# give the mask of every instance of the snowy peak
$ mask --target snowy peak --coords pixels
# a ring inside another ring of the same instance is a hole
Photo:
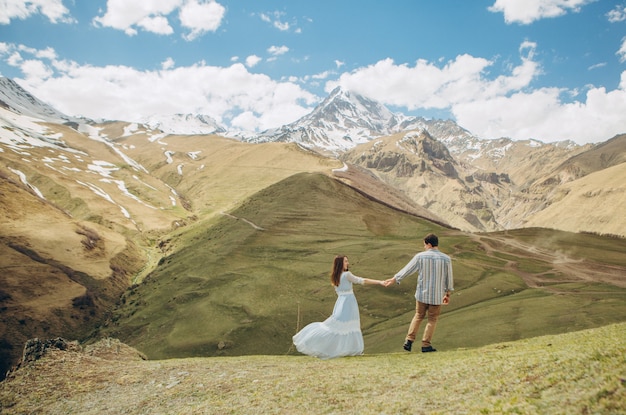
[[[360,128],[367,129],[374,133],[385,130],[394,116],[388,109],[381,104],[375,101],[349,91],[345,91],[338,87],[319,105],[313,110],[311,114],[303,118],[303,122],[310,121],[311,125],[319,127],[333,125],[336,127],[342,127],[346,129],[355,128]]]
[[[142,123],[149,128],[155,130],[160,130],[164,133],[168,134],[183,135],[190,135],[199,134],[197,135],[224,133],[227,130],[222,126],[213,118],[207,115],[199,114],[176,114],[172,115],[153,115]]]
[[[293,123],[277,129],[269,130],[247,140],[254,142],[278,141],[283,142],[296,142],[307,147],[335,153],[347,150],[358,144],[367,142],[374,138],[394,132],[394,127],[405,117],[394,114],[383,105],[356,93],[337,88],[310,113]]]
[[[0,105],[6,109],[18,114],[51,122],[63,124],[68,122],[73,123],[79,123],[78,119],[65,115],[49,105],[39,100],[29,93],[13,80],[5,77],[0,77]]]

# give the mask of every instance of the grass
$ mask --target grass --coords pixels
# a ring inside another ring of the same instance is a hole
[[[245,413],[378,414],[626,414],[626,346],[624,342],[626,322],[567,334],[543,336],[475,348],[444,350],[429,354],[409,353],[367,354],[363,356],[324,361],[304,356],[249,356],[173,359],[156,361],[127,360],[113,355],[105,359],[85,353],[53,352],[44,358],[22,368],[0,384],[0,412],[8,414],[34,413],[59,414],[73,413],[90,414],[241,414]]]
[[[456,289],[437,329],[435,344],[445,348],[473,347],[545,334],[554,334],[626,321],[626,289],[612,284],[581,280],[561,264],[541,245],[532,245],[531,240],[551,241],[556,246],[566,246],[568,241],[584,242],[587,236],[536,229],[520,233],[503,233],[472,235],[446,228],[373,202],[346,186],[321,174],[302,173],[294,175],[255,194],[226,216],[193,223],[172,239],[170,253],[143,283],[126,293],[110,324],[95,333],[93,337],[114,336],[139,349],[153,359],[201,356],[223,356],[295,353],[291,346],[291,336],[306,323],[324,320],[332,311],[335,295],[327,277],[335,254],[348,254],[355,275],[379,279],[391,278],[421,247],[420,240],[428,231],[439,234],[443,251],[452,255]],[[394,287],[356,287],[367,353],[388,353],[396,350],[403,339],[414,310],[414,295],[416,276],[412,276]],[[589,251],[599,257],[584,256],[586,252],[577,250],[575,271],[595,278],[594,264],[606,257],[604,253],[610,244],[601,237],[593,236],[589,239],[604,249]],[[618,254],[619,244],[610,253],[610,258],[626,260],[626,250]]]

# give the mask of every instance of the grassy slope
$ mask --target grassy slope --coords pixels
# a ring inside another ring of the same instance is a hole
[[[404,352],[337,359],[325,361],[303,356],[253,356],[175,359],[158,361],[125,360],[122,354],[109,353],[106,360],[87,353],[53,352],[43,359],[22,368],[0,384],[0,412],[8,414],[36,413],[57,414],[194,414],[292,413],[393,414],[407,413],[426,414],[626,414],[626,348],[624,342],[625,323],[588,330],[495,344],[474,349],[464,349],[425,354]]]
[[[441,349],[478,346],[546,334],[572,331],[626,320],[626,289],[610,283],[611,272],[618,276],[624,274],[626,241],[538,229],[482,235],[469,235],[445,228],[372,202],[350,188],[324,175],[303,173],[292,176],[259,192],[234,211],[216,221],[195,224],[172,243],[182,248],[168,256],[145,282],[128,292],[114,318],[115,322],[98,333],[118,337],[153,358],[197,356],[271,354],[293,353],[290,337],[304,324],[325,319],[332,309],[336,297],[327,279],[333,256],[340,253],[350,256],[353,273],[365,277],[388,278],[404,265],[420,246],[420,238],[430,230],[440,234],[443,250],[453,257],[457,289],[450,305],[445,310],[436,334],[435,345]],[[397,288],[356,287],[367,353],[398,351],[413,312],[415,277],[410,277]],[[599,263],[615,264],[615,270],[605,271],[607,282],[584,281],[571,272],[572,261],[578,273],[593,275]],[[549,249],[539,249],[547,242],[565,256],[564,264],[556,262]],[[585,246],[599,246],[603,249],[578,249]]]

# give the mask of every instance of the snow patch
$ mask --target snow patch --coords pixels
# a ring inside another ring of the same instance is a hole
[[[29,188],[40,198],[44,200],[45,200],[45,198],[39,189],[29,183],[24,173],[18,170],[17,170],[10,167],[7,168],[19,177],[21,182]]]

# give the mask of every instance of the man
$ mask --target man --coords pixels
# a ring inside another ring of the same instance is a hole
[[[439,251],[438,244],[438,237],[430,232],[424,239],[424,245],[425,251],[415,255],[407,265],[396,274],[393,278],[386,280],[385,285],[389,286],[395,282],[399,284],[402,279],[418,271],[418,278],[416,292],[416,312],[412,320],[403,347],[406,350],[410,352],[421,323],[427,315],[427,322],[422,339],[422,352],[436,352],[431,343],[441,309],[441,304],[448,304],[450,293],[453,289],[453,277],[451,261],[449,256]]]

